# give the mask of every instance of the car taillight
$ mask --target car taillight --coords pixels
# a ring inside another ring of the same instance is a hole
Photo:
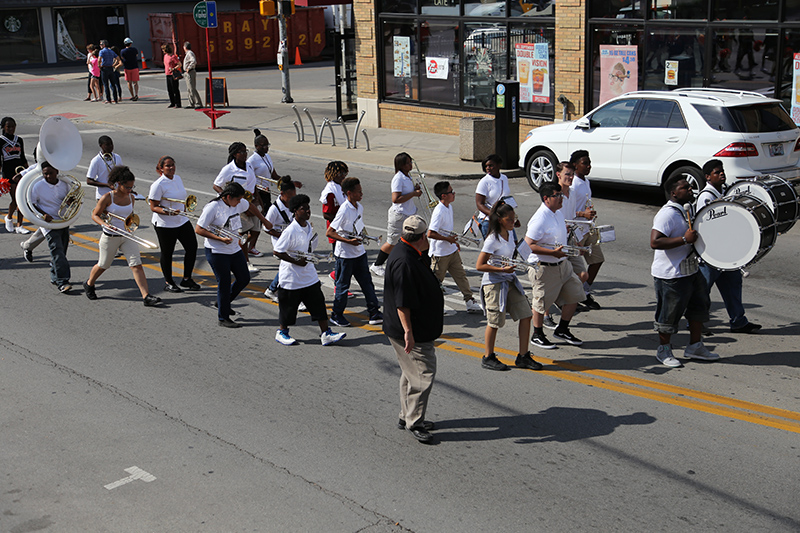
[[[759,155],[756,147],[753,143],[745,143],[737,142],[730,144],[715,154],[715,157],[755,157]]]
[[[800,150],[800,139],[799,137],[795,145],[794,150],[795,151],[796,151]]]

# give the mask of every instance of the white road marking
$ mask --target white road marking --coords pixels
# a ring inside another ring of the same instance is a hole
[[[149,473],[135,466],[124,469],[131,475],[104,486],[108,491],[136,480],[141,480],[148,483],[153,481],[157,478]]]

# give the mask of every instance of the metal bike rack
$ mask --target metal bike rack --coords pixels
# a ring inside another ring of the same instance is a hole
[[[348,131],[345,122],[341,116],[335,121],[344,128],[344,131],[346,139],[347,149],[351,149],[349,132]]]
[[[355,128],[355,132],[353,142],[353,149],[357,149],[357,141],[359,129],[362,121],[366,113],[366,110],[362,110],[356,124]]]
[[[298,136],[297,142],[304,142],[305,140],[304,128],[302,119],[297,109],[297,105],[290,106],[296,115],[298,120],[293,123],[296,129]],[[297,126],[299,122],[299,127]]]
[[[309,108],[304,108],[303,111],[305,113],[309,120],[311,124],[312,132],[314,133],[315,139],[315,144],[319,144],[322,142],[321,139],[321,133],[319,137],[318,138],[316,131],[316,127],[313,119],[308,109]]]
[[[329,128],[332,140],[331,146],[336,146],[335,140],[335,136],[332,124],[328,118],[324,118],[319,131],[319,144],[322,144],[323,134],[324,130],[326,126]]]
[[[362,129],[361,132],[363,135],[365,140],[366,146],[366,150],[364,151],[370,151],[369,140],[368,138],[366,129]]]
[[[297,136],[297,142],[302,142],[303,140],[301,137],[301,131],[298,125],[297,121],[293,121],[293,123],[292,123],[295,128]]]

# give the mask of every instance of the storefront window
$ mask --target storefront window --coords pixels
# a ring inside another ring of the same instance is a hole
[[[788,21],[796,21],[800,20],[800,0],[784,0],[785,4],[784,9],[784,19]]]
[[[417,4],[416,0],[381,0],[380,8],[382,12],[389,13],[416,13],[416,9]]]
[[[644,82],[641,86],[648,90],[669,90],[686,87],[703,87],[703,66],[705,35],[700,29],[680,28],[658,28],[648,30],[646,34],[646,41],[645,45],[646,55],[643,62]]]
[[[709,5],[708,0],[649,0],[648,4],[648,18],[653,19],[679,19],[702,20],[707,20],[708,16],[708,9]]]
[[[98,6],[87,8],[57,8],[53,10],[57,34],[58,61],[73,61],[85,59],[86,45],[91,43],[98,45],[101,39],[106,39],[112,47],[123,48],[123,40],[127,37],[126,30],[125,12],[123,6]]]
[[[793,121],[800,126],[800,54],[796,61],[793,56],[800,53],[800,30],[795,29],[785,30],[784,51],[784,55],[782,63],[782,82],[779,97],[783,100],[785,109],[790,112]]]
[[[0,28],[0,65],[12,65],[44,62],[41,40],[38,14],[36,9],[14,9],[12,10],[0,10],[0,20],[2,24]]]
[[[464,30],[465,39],[463,43],[465,63],[465,72],[462,78],[464,99],[462,103],[466,106],[487,109],[492,108],[494,103],[494,80],[507,79],[506,67],[508,54],[507,29],[505,24],[466,24]]]
[[[387,99],[417,100],[419,97],[416,82],[418,78],[418,47],[416,27],[416,22],[384,21],[382,28],[383,32],[385,95]]]
[[[778,35],[777,29],[760,27],[718,28],[713,33],[711,66],[711,87],[717,87],[755,91],[772,96],[775,78]]]
[[[517,24],[511,26],[510,36],[511,46],[511,78],[520,81],[520,112],[525,113],[532,113],[553,116],[555,111],[555,77],[554,70],[555,60],[554,29],[542,26],[536,27],[528,25]]]
[[[421,13],[424,15],[435,15],[456,17],[460,15],[460,4],[458,0],[421,0]]]
[[[510,7],[511,11],[509,15],[512,17],[526,17],[555,16],[555,10],[556,4],[555,0],[538,0],[532,3],[516,2],[512,3]]]
[[[639,56],[641,52],[642,30],[634,28],[614,27],[610,28],[594,27],[592,33],[592,92],[590,108],[595,107],[615,96],[639,89],[642,76]]]
[[[506,2],[503,0],[487,0],[483,1],[479,0],[464,0],[464,15],[468,16],[489,17],[493,16],[502,17],[506,17]]]
[[[728,0],[714,0],[714,4],[712,12],[713,20],[721,21],[762,20],[778,20],[778,1],[756,2],[739,1],[735,2]],[[792,0],[782,0],[790,4]]]
[[[641,4],[640,0],[589,0],[589,16],[593,18],[604,18],[627,19],[631,18],[640,19],[642,18]]]
[[[458,47],[458,25],[451,23],[426,22],[421,23],[421,47],[422,55],[419,71],[423,73],[420,83],[420,101],[457,105],[459,101],[459,87],[460,71]]]

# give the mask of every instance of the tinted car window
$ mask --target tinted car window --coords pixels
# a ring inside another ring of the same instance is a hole
[[[626,127],[639,100],[633,99],[626,99],[613,102],[597,110],[590,118],[591,127]]]
[[[678,105],[674,101],[658,100],[648,100],[644,102],[637,126],[641,128],[676,128],[685,127]]]
[[[727,108],[723,107],[693,104],[693,106],[712,129],[722,131],[744,133],[759,133],[791,130],[797,128],[790,117],[780,104],[772,103]]]

